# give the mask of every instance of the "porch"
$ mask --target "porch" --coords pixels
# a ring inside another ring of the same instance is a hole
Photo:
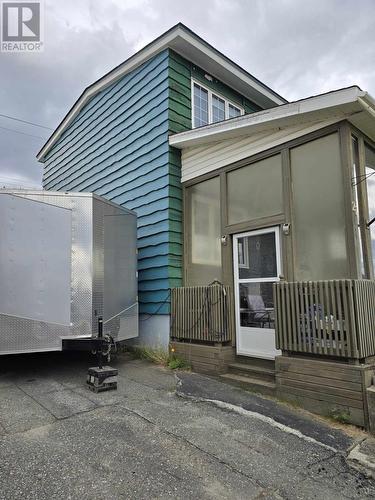
[[[189,358],[195,369],[215,367],[212,372],[240,384],[250,380],[252,389],[270,392],[320,413],[329,414],[338,413],[354,423],[368,427],[370,419],[371,384],[375,366],[374,298],[375,254],[375,101],[356,86],[309,98],[280,107],[174,135],[169,143],[181,150],[184,203],[184,284],[186,288],[172,297],[172,347]],[[221,307],[227,307],[226,314],[215,312],[204,298],[198,305],[190,295],[195,287],[204,287],[218,279],[227,293],[226,300],[221,299]],[[210,318],[200,330],[201,320],[208,314]],[[215,359],[215,363],[206,363],[203,359]],[[173,301],[179,300],[177,312]]]
[[[274,339],[278,354],[273,361],[237,355],[239,345],[235,318],[240,316],[240,310],[236,310],[233,289],[215,282],[205,287],[185,287],[172,290],[171,315],[171,349],[190,363],[195,371],[217,375],[228,381],[254,391],[276,396],[317,413],[329,416],[342,415],[351,423],[368,428],[375,414],[372,401],[372,385],[375,369],[375,280],[328,280],[326,281],[290,282],[281,281],[273,284],[274,319]]]

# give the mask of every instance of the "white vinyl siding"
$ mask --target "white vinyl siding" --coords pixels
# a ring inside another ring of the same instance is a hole
[[[182,150],[182,182],[185,182],[240,160],[251,156],[265,150],[319,129],[329,125],[337,121],[337,118],[331,120],[314,122],[309,124],[295,125],[278,130],[261,132],[252,135],[223,140],[188,148]]]
[[[226,99],[221,95],[205,87],[201,84],[192,80],[192,124],[193,128],[200,127],[209,124],[240,116],[244,114],[244,109]]]

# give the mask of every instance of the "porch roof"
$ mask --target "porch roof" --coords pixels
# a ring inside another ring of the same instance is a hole
[[[321,123],[323,128],[327,123],[333,123],[346,119],[368,136],[375,141],[375,100],[366,92],[362,90],[357,86],[352,86],[299,100],[272,108],[194,129],[170,136],[169,141],[170,145],[182,150],[188,148],[217,142],[227,139],[234,139],[273,130],[279,130],[294,126],[312,123]]]

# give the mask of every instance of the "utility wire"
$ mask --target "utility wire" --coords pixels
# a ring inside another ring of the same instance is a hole
[[[47,140],[47,138],[40,136],[30,134],[13,129],[1,126],[0,125],[0,129],[15,133],[16,133],[27,136],[44,140]]]
[[[4,175],[0,175],[0,179],[2,183],[3,182],[5,178],[6,181],[11,181],[20,182],[21,180],[22,179],[10,177],[5,175],[4,177]]]
[[[1,175],[0,173],[0,183],[10,183],[17,184],[19,185],[24,184],[24,180],[19,178],[12,177],[5,175]],[[34,187],[37,187],[36,183],[35,185],[34,183]],[[31,186],[30,184],[29,186]]]
[[[43,125],[28,121],[21,119],[8,115],[0,113],[0,117],[3,117],[12,120],[27,124],[42,128],[49,130],[53,130],[54,129]]]
[[[354,187],[360,184],[365,181],[370,177],[375,174],[375,169],[373,172],[362,174],[358,176],[352,178],[352,186]],[[357,182],[354,182],[359,179],[361,179]]]

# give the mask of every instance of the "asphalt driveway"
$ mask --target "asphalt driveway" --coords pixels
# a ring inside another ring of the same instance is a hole
[[[57,353],[2,358],[0,368],[0,499],[29,499],[206,498],[274,498],[307,499],[375,498],[375,483],[349,467],[345,461],[346,450],[353,440],[344,434],[313,422],[299,417],[290,425],[288,411],[274,404],[199,375],[182,373],[178,377],[171,371],[122,355],[110,364],[119,368],[119,390],[98,394],[91,393],[85,386],[86,369],[92,362],[87,356]],[[224,403],[219,399],[226,392],[228,401]]]

